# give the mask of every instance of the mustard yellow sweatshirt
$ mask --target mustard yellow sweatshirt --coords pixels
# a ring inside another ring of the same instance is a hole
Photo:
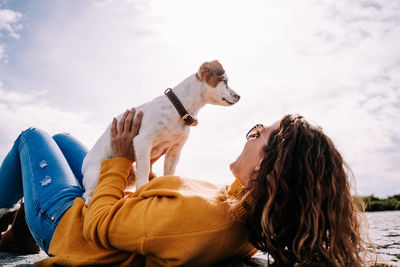
[[[89,207],[85,207],[84,200],[80,198],[75,199],[71,208],[63,215],[50,244],[49,253],[53,256],[36,263],[37,266],[85,266],[89,265],[138,266],[206,266],[227,259],[238,259],[252,256],[257,252],[248,242],[243,225],[232,218],[229,214],[224,192],[236,196],[243,186],[238,179],[229,187],[220,189],[207,182],[171,176],[166,176],[154,179],[134,193],[124,193],[126,181],[132,162],[123,158],[115,158],[101,162],[100,178]]]

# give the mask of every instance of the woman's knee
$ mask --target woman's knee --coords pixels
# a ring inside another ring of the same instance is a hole
[[[52,137],[57,144],[61,149],[62,150],[71,150],[86,154],[88,150],[79,140],[70,134],[68,133],[61,133],[57,134]]]
[[[61,140],[66,138],[70,138],[73,136],[69,133],[63,132],[64,133],[59,133],[52,136],[52,138],[56,141]]]
[[[38,128],[32,127],[27,128],[27,129],[22,131],[20,135],[18,136],[17,140],[21,139],[22,138],[30,138],[32,136],[41,136],[48,135],[45,131]]]
[[[82,181],[83,177],[81,170],[83,161],[88,151],[88,150],[78,139],[67,133],[61,133],[53,136],[54,141],[55,141],[63,154],[80,185],[82,185]]]

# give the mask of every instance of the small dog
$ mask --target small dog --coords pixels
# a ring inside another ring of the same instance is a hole
[[[151,161],[160,157],[165,154],[164,165],[164,175],[173,175],[183,146],[189,134],[189,128],[168,97],[163,95],[136,108],[136,111],[143,111],[143,116],[139,134],[133,139],[136,163],[136,188],[139,188],[148,182],[151,171]],[[206,62],[201,65],[198,72],[188,77],[182,82],[172,89],[185,108],[187,109],[187,113],[194,117],[205,104],[210,104],[226,106],[232,105],[239,101],[240,96],[233,91],[228,85],[228,78],[221,64],[216,60],[210,62]],[[84,176],[83,181],[85,192],[83,195],[87,206],[90,202],[92,193],[96,186],[99,176],[101,161],[111,158],[113,154],[111,139],[111,123],[104,133],[88,153],[83,161],[82,172]],[[118,122],[122,117],[122,114],[117,117]]]

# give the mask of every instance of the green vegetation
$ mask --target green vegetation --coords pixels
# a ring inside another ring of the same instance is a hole
[[[375,211],[396,210],[400,210],[400,194],[395,194],[397,195],[390,196],[386,198],[382,199],[378,198],[373,195],[362,197],[366,207],[365,206],[365,211]]]

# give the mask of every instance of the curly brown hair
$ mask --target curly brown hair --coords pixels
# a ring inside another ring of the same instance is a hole
[[[363,241],[361,234],[360,212],[353,203],[347,173],[348,167],[335,147],[331,139],[325,135],[320,127],[311,126],[301,115],[286,115],[281,120],[277,129],[273,130],[267,144],[264,148],[265,154],[259,170],[248,186],[247,192],[236,206],[247,206],[248,211],[244,219],[250,242],[258,249],[271,255],[276,265],[317,266],[362,266],[369,243]]]

